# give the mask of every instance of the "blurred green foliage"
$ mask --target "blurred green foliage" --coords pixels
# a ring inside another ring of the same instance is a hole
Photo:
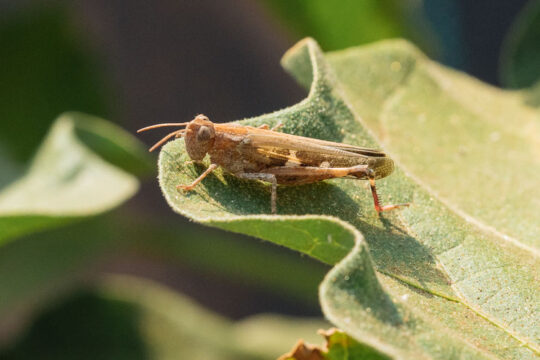
[[[68,9],[59,2],[52,6],[28,5],[0,17],[0,44],[2,51],[0,94],[0,199],[4,199],[0,211],[0,237],[3,243],[0,249],[0,346],[2,350],[21,333],[37,313],[70,294],[84,278],[93,277],[100,264],[128,252],[132,256],[141,256],[173,268],[181,264],[207,276],[251,286],[258,291],[280,294],[291,302],[303,303],[312,313],[317,311],[316,289],[326,269],[310,261],[299,261],[296,255],[271,250],[259,243],[164,219],[158,215],[126,206],[107,214],[79,211],[97,200],[117,204],[121,187],[103,183],[105,169],[110,174],[116,173],[128,178],[146,176],[154,172],[155,163],[138,140],[107,122],[81,113],[66,115],[55,127],[36,155],[36,150],[58,114],[75,109],[102,115],[109,113],[110,91],[99,58],[75,25]],[[142,347],[137,347],[137,335],[133,330],[133,305],[105,304],[96,300],[97,295],[91,291],[67,305],[67,313],[60,310],[49,313],[31,327],[29,335],[9,357],[30,358],[47,354],[52,358],[73,358],[75,347],[68,348],[68,338],[86,347],[88,358],[104,356],[134,358],[148,355]],[[94,342],[82,340],[90,324],[101,332]],[[113,324],[99,322],[105,315]],[[88,185],[102,195],[85,190]],[[70,192],[70,200],[64,197]]]
[[[128,277],[114,277],[103,278],[94,286],[85,288],[43,313],[28,330],[22,338],[7,349],[2,355],[4,360],[41,359],[197,359],[219,360],[238,359],[269,360],[274,359],[294,344],[296,336],[301,336],[310,341],[319,341],[316,334],[317,329],[327,327],[327,323],[317,319],[271,316],[257,316],[233,322],[202,308],[185,297],[151,282]]]
[[[134,304],[122,301],[105,299],[92,292],[84,292],[76,295],[67,302],[44,313],[33,323],[25,337],[17,344],[2,355],[3,359],[71,359],[147,359],[148,355],[144,342],[143,335],[137,325],[137,321],[139,317],[138,310]]]
[[[60,6],[42,6],[31,6],[31,7],[4,13],[0,18],[0,47],[1,51],[0,82],[0,136],[1,150],[17,160],[23,162],[27,161],[34,152],[53,120],[61,113],[71,110],[76,110],[103,116],[109,114],[109,91],[103,75],[99,70],[98,58],[90,51],[83,37],[77,31],[68,15],[67,9]]]
[[[132,166],[134,171],[151,168],[147,153],[139,142],[120,128],[101,119],[78,113],[66,113],[59,117],[44,140],[30,165],[26,174],[0,192],[0,245],[12,238],[31,232],[97,215],[117,206],[134,195],[139,187],[137,178],[119,168]],[[83,129],[86,133],[101,139],[98,147],[102,157],[97,154],[76,136],[77,128]],[[108,158],[123,164],[118,167],[113,163],[105,162],[103,158]]]
[[[335,50],[388,38],[406,38],[412,40],[431,55],[436,54],[436,40],[422,14],[422,2],[411,0],[343,0],[338,3],[325,0],[263,0],[264,4],[271,10],[290,32],[296,40],[309,36],[317,39],[322,48],[328,51]]]
[[[501,54],[501,59],[500,70],[503,83],[505,86],[513,88],[521,88],[533,86],[536,82],[540,80],[540,0],[531,0],[522,10],[514,22],[506,38]]]

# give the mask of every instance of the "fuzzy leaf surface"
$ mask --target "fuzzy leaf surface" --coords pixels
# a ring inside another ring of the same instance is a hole
[[[306,39],[292,48],[283,58],[283,65],[302,84],[311,89],[304,101],[283,110],[243,121],[251,125],[283,123],[283,132],[370,147],[384,147],[397,162],[397,169],[391,176],[378,182],[384,203],[412,202],[412,207],[379,216],[374,212],[370,192],[359,181],[335,180],[309,185],[278,188],[278,216],[270,215],[270,190],[267,184],[239,179],[219,170],[210,175],[192,192],[185,194],[178,191],[175,185],[191,183],[205,168],[185,162],[189,159],[182,139],[168,143],[159,154],[159,180],[165,198],[175,211],[198,222],[258,237],[299,251],[329,264],[335,264],[320,286],[320,302],[328,319],[362,344],[392,358],[423,359],[454,358],[487,359],[496,358],[531,359],[538,355],[540,291],[538,285],[539,266],[537,244],[539,203],[534,196],[539,174],[537,128],[538,112],[523,105],[521,95],[497,90],[432,62],[411,45],[402,41],[385,42],[324,55],[313,40]],[[497,142],[497,148],[474,143],[479,140]],[[517,121],[524,127],[511,126],[510,120]],[[518,169],[531,178],[519,176]],[[464,153],[458,151],[464,143]],[[517,185],[507,190],[505,185]]]

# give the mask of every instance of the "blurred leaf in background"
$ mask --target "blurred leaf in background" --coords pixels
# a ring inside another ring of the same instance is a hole
[[[139,186],[137,177],[121,169],[139,163],[139,172],[148,167],[148,156],[142,144],[118,127],[101,119],[78,113],[66,113],[58,118],[40,147],[26,174],[0,191],[0,295],[0,344],[9,340],[12,333],[24,324],[24,318],[49,297],[59,296],[58,290],[77,280],[87,272],[88,267],[106,254],[110,256],[126,238],[120,234],[111,219],[101,215],[117,207],[135,194]],[[96,152],[77,137],[77,128],[100,139],[99,145],[113,142],[115,146],[96,146]],[[105,161],[101,156],[115,160],[111,163]]]
[[[109,276],[98,282],[96,286],[77,293],[42,314],[23,337],[2,354],[2,359],[8,360],[25,359],[218,359],[222,360],[235,359],[275,359],[293,345],[297,336],[305,337],[306,341],[320,342],[315,332],[319,329],[328,327],[327,323],[318,319],[271,316],[257,316],[234,322],[206,310],[183,296],[155,283],[130,277]]]
[[[102,213],[120,204],[134,195],[138,188],[138,181],[134,176],[105,161],[79,140],[76,134],[78,127],[100,139],[102,144],[110,143],[115,145],[108,147],[103,146],[98,149],[105,156],[133,167],[135,163],[149,163],[144,147],[131,136],[119,128],[101,119],[77,113],[66,113],[58,118],[29,167],[27,174],[0,192],[0,245],[11,238],[59,224]],[[122,148],[122,152],[115,151]]]
[[[114,233],[113,219],[103,215],[133,196],[140,185],[135,175],[148,174],[149,158],[142,144],[131,135],[104,120],[78,113],[63,113],[67,110],[74,109],[105,115],[108,111],[108,88],[105,84],[103,73],[89,44],[74,24],[66,5],[59,2],[49,3],[25,2],[12,7],[3,4],[0,16],[0,46],[1,50],[0,85],[0,218],[0,346],[5,346],[45,304],[68,293],[73,285],[86,277],[101,259],[111,256],[125,238]],[[65,114],[54,122],[60,113]]]
[[[500,60],[500,72],[503,85],[512,88],[522,88],[531,86],[540,80],[540,1],[536,0],[531,0],[521,11],[515,20],[504,42]]]
[[[389,38],[406,38],[412,40],[428,53],[435,57],[437,50],[437,39],[435,34],[431,29],[423,13],[422,2],[413,0],[344,0],[337,3],[324,0],[299,0],[295,1],[281,0],[263,0],[264,4],[271,10],[290,32],[295,41],[307,36],[315,38],[320,43],[321,47],[329,51]]]

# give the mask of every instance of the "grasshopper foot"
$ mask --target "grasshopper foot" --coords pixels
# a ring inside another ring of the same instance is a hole
[[[404,203],[402,204],[396,204],[381,206],[377,204],[375,206],[377,213],[393,210],[402,207],[406,207],[410,206],[410,203]]]
[[[178,190],[182,190],[187,192],[192,190],[194,187],[194,186],[190,184],[191,185],[177,185],[176,188]]]
[[[397,204],[396,204],[381,206],[375,183],[375,181],[373,171],[370,171],[368,174],[369,178],[369,182],[374,202],[374,206],[377,213],[378,215],[382,212],[389,211],[402,207],[407,207],[411,205],[409,203]]]
[[[194,187],[198,184],[209,174],[219,166],[216,164],[212,164],[205,170],[206,171],[202,174],[190,184],[188,185],[178,185],[176,186],[177,190],[191,191]]]

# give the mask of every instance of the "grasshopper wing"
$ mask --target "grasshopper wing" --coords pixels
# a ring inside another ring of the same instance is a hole
[[[393,172],[393,161],[387,157],[385,153],[377,150],[345,144],[292,135],[273,132],[268,130],[250,129],[246,135],[250,145],[257,150],[260,155],[275,159],[281,159],[286,161],[288,166],[344,167],[349,167],[359,165],[368,165],[376,172],[376,178],[381,178],[386,176]]]

